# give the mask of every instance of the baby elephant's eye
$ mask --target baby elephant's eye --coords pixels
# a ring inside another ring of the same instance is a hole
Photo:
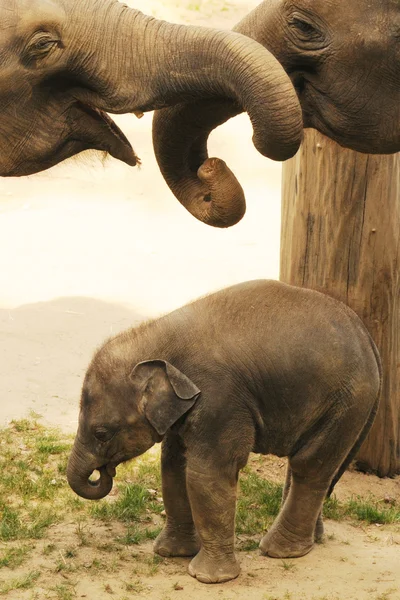
[[[45,51],[51,49],[57,42],[54,40],[45,39],[41,39],[36,42],[34,46],[35,50],[41,51]]]
[[[323,34],[315,24],[311,22],[305,17],[302,14],[294,13],[291,17],[289,21],[289,25],[292,29],[300,42],[309,42],[314,44],[322,45],[320,44],[326,40]]]
[[[114,436],[115,432],[114,430],[107,429],[103,427],[98,427],[100,428],[96,428],[94,435],[99,441],[104,442],[108,441]]]
[[[298,18],[294,18],[292,21],[292,26],[297,28],[300,31],[305,34],[311,34],[315,33],[315,28],[309,23],[305,21]]]
[[[39,59],[44,57],[48,54],[55,48],[60,46],[60,40],[53,35],[48,33],[40,32],[33,37],[30,41],[28,46],[26,50],[26,57],[28,60]]]

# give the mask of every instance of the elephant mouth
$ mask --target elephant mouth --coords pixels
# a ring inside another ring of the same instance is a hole
[[[79,137],[85,139],[93,149],[105,151],[115,158],[122,161],[131,166],[141,165],[140,159],[136,154],[126,136],[106,112],[90,104],[78,100],[75,104],[75,109],[71,126],[72,134],[77,127],[84,132]]]

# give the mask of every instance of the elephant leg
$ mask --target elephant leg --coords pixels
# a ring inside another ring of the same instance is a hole
[[[305,477],[300,477],[293,471],[289,492],[279,515],[268,532],[261,540],[260,547],[262,554],[277,558],[298,557],[307,554],[313,547],[315,531],[318,518],[321,512],[321,507],[329,486],[329,480],[325,483]]]
[[[191,465],[189,460],[187,472],[187,482],[190,502],[197,531],[201,540],[201,550],[191,562],[189,566],[189,574],[204,583],[221,583],[236,578],[241,570],[234,554],[234,539],[235,517],[238,469],[232,473],[232,470],[208,469],[204,473],[204,465]]]
[[[314,541],[318,543],[322,541],[324,534],[324,527],[322,509],[319,514],[317,520],[314,533]],[[282,495],[282,508],[287,498],[288,497],[291,485],[292,475],[292,471],[290,465],[288,465],[287,469],[285,482]]]
[[[289,465],[292,472],[289,492],[280,513],[271,528],[261,541],[260,547],[263,554],[274,557],[297,557],[307,554],[313,547],[315,534],[321,533],[317,524],[331,482],[336,472],[345,460],[365,425],[365,411],[368,407],[363,411],[357,396],[351,396],[346,388],[338,397],[338,404],[347,408],[339,413],[336,404],[332,409],[332,413],[325,415],[324,424],[302,447],[289,458]]]
[[[186,483],[186,461],[182,444],[180,439],[169,432],[162,442],[162,455],[161,460],[163,497],[166,514],[166,525],[156,540],[154,546],[154,551],[163,557],[178,556],[193,556],[197,554],[200,548],[200,542],[193,521],[192,513],[188,497]]]

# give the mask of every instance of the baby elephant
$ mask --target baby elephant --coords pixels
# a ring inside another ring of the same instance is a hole
[[[141,454],[162,440],[162,489],[167,518],[165,526],[155,543],[155,551],[163,556],[193,556],[188,572],[203,583],[224,582],[239,576],[239,566],[234,553],[234,525],[238,472],[246,465],[250,452],[289,457],[289,467],[280,514],[260,543],[261,553],[273,557],[298,557],[310,552],[315,538],[323,534],[321,511],[323,502],[355,455],[371,426],[377,409],[381,378],[380,360],[375,345],[357,315],[343,304],[315,291],[293,287],[276,281],[260,280],[239,284],[198,300],[163,317],[117,335],[105,343],[95,355],[87,371],[82,392],[79,427],[67,471],[69,485],[83,498],[98,499],[110,493],[117,465]],[[88,479],[96,468],[101,474],[95,484]]]

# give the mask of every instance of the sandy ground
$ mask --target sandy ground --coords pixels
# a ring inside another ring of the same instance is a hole
[[[104,164],[92,157],[69,162],[45,173],[22,179],[0,180],[0,425],[34,412],[42,415],[46,423],[59,425],[66,431],[76,430],[79,394],[83,373],[94,349],[105,337],[143,319],[166,312],[201,294],[244,280],[278,276],[280,213],[280,165],[258,156],[251,143],[251,129],[246,116],[236,118],[213,134],[210,153],[225,159],[243,184],[248,199],[248,214],[238,226],[226,231],[209,228],[195,221],[175,200],[159,174],[151,147],[151,115],[139,121],[129,115],[117,119],[144,162],[140,170],[132,169],[111,159]],[[244,574],[236,581],[222,586],[204,586],[189,578],[184,560],[167,560],[153,577],[140,576],[142,591],[125,593],[125,598],[142,597],[167,600],[171,598],[220,599],[248,598],[252,600],[287,598],[358,600],[400,599],[399,532],[397,527],[356,528],[348,524],[328,523],[328,532],[334,537],[286,570],[281,562],[262,558],[255,552],[240,555]],[[175,22],[189,22],[230,28],[258,2],[243,0],[231,4],[223,0],[161,2],[150,0],[130,2],[144,11]],[[111,575],[82,578],[77,587],[77,598],[123,598],[121,582],[132,577],[135,559]],[[345,493],[360,493],[362,479],[365,490],[394,495],[400,489],[398,480],[387,482],[347,473]],[[75,534],[54,529],[52,535],[67,547]],[[19,600],[30,597],[27,592],[14,592],[8,598]],[[139,552],[151,556],[151,546],[142,546]],[[108,582],[115,593],[112,597],[105,587]]]

